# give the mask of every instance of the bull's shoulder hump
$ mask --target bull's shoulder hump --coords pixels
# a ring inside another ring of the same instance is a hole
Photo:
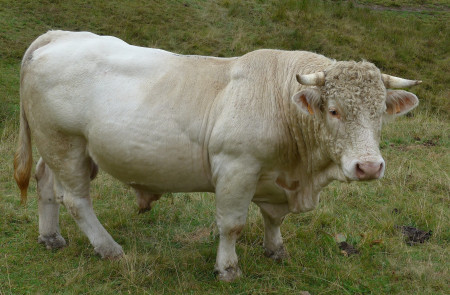
[[[260,49],[248,53],[238,58],[239,61],[235,64],[240,68],[243,68],[251,71],[272,68],[279,70],[281,68],[293,67],[308,68],[325,67],[334,61],[329,58],[313,52],[303,51],[291,51],[272,49]]]

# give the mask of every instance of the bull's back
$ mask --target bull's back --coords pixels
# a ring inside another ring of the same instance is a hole
[[[131,46],[120,40],[112,37],[101,37],[88,33],[50,32],[40,38],[42,46],[32,46],[23,60],[21,94],[34,136],[38,137],[37,144],[45,140],[52,140],[55,131],[66,136],[76,136],[85,138],[88,153],[100,167],[117,178],[127,183],[146,187],[152,192],[173,191],[212,191],[208,173],[208,159],[205,140],[212,124],[209,111],[217,94],[226,84],[223,74],[228,66],[226,61],[190,58],[183,58],[165,51]],[[45,160],[45,150],[40,151]]]

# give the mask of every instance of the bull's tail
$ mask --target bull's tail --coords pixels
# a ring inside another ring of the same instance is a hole
[[[32,156],[31,139],[30,130],[24,109],[21,102],[20,113],[20,129],[19,133],[18,146],[14,158],[14,177],[19,188],[21,192],[21,204],[26,204],[27,198],[27,189],[28,189],[31,172],[32,164]]]
[[[27,200],[27,191],[29,184],[32,166],[32,157],[31,140],[29,124],[25,114],[24,105],[22,94],[23,83],[26,73],[25,69],[27,68],[33,57],[33,54],[35,50],[48,44],[54,39],[64,34],[64,32],[58,31],[50,31],[35,40],[26,51],[22,60],[20,78],[21,83],[20,88],[21,97],[20,108],[20,127],[18,145],[14,158],[14,177],[21,192],[21,204],[25,204]]]

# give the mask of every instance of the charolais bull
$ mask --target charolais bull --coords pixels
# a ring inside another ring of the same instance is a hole
[[[41,156],[36,171],[39,195],[39,241],[49,248],[58,248],[67,244],[59,231],[58,217],[60,203],[65,206],[101,257],[110,258],[121,257],[123,250],[99,222],[93,210],[90,194],[90,180],[96,163],[102,170],[147,196],[150,203],[166,192],[216,192],[216,220],[220,236],[215,269],[220,280],[230,281],[241,275],[235,250],[235,243],[245,224],[249,205],[252,201],[260,207],[265,226],[264,247],[266,256],[279,260],[286,256],[280,231],[284,215],[312,210],[318,205],[320,191],[332,181],[374,180],[383,177],[386,166],[379,149],[380,132],[383,122],[406,113],[418,105],[417,96],[409,92],[390,88],[405,88],[421,82],[383,74],[374,64],[364,61],[336,61],[318,54],[302,51],[258,50],[233,59],[198,56],[184,56],[161,50],[132,46],[117,38],[84,32],[51,31],[36,39],[27,50],[22,61],[20,91],[21,101],[19,145],[15,156],[15,177],[25,202],[32,164],[31,136]]]

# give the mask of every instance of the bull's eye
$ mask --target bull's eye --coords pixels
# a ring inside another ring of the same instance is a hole
[[[330,108],[329,113],[332,117],[339,118],[340,118],[340,116],[339,112],[335,109],[331,109]]]

